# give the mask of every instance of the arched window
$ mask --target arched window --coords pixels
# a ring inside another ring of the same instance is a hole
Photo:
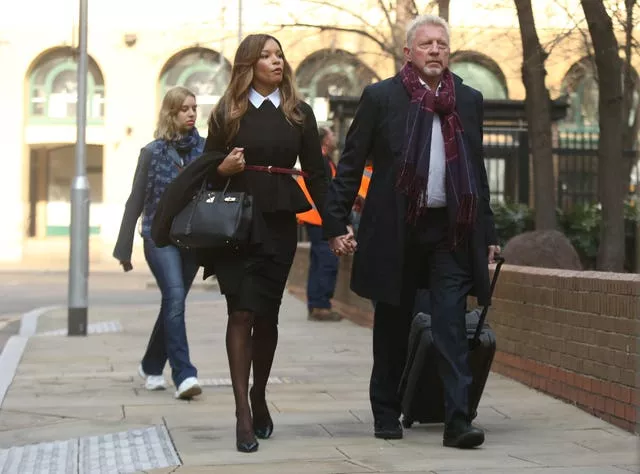
[[[341,50],[332,51],[328,50],[322,50],[312,54],[302,61],[296,72],[297,84],[304,98],[313,108],[318,122],[326,121],[328,117],[330,96],[360,96],[364,87],[377,79],[376,74],[353,55]]]
[[[198,115],[197,126],[201,130],[207,126],[207,121],[212,109],[220,99],[228,84],[231,76],[231,64],[220,54],[214,51],[202,48],[198,48],[181,52],[168,61],[162,71],[160,79],[160,100],[171,87],[180,85],[188,88],[196,94],[198,106]]]
[[[566,117],[564,121],[564,125],[584,129],[598,129],[598,84],[594,72],[593,64],[587,59],[583,59],[572,66],[567,73],[562,83],[562,90],[564,94],[568,95],[570,106]]]
[[[571,66],[562,83],[562,93],[568,95],[570,105],[567,116],[564,121],[565,126],[574,127],[580,129],[586,129],[597,130],[599,126],[599,87],[597,79],[595,66],[590,58],[584,58]],[[634,122],[640,103],[640,84],[637,73],[633,71],[636,87],[632,99],[633,103],[628,119],[630,125]]]
[[[77,62],[71,50],[67,48],[60,48],[47,53],[38,60],[32,69],[30,76],[29,118],[30,122],[37,121],[54,122],[67,122],[75,120],[77,97]],[[87,87],[87,118],[89,122],[101,122],[104,117],[104,107],[105,101],[103,76],[94,60],[89,57]]]
[[[508,91],[505,77],[497,63],[491,59],[479,53],[467,51],[460,51],[452,55],[450,69],[464,80],[464,83],[482,92],[485,99],[508,99]]]

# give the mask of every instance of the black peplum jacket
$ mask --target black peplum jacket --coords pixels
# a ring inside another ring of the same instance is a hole
[[[206,178],[213,189],[224,189],[227,179],[218,174],[217,168],[231,150],[235,147],[244,147],[246,164],[287,168],[293,168],[298,158],[302,169],[308,174],[305,183],[317,208],[323,210],[329,181],[324,164],[315,116],[310,106],[304,102],[300,102],[299,107],[304,116],[304,122],[300,125],[290,123],[280,108],[276,108],[271,102],[265,101],[258,109],[250,103],[246,114],[241,120],[239,131],[229,144],[225,144],[224,137],[210,128],[202,156],[190,163],[167,188],[158,205],[151,231],[151,237],[158,246],[163,247],[172,244],[169,233],[173,219],[186,205],[198,191]],[[229,190],[249,192],[253,197],[254,209],[249,250],[268,254],[274,250],[261,214],[281,211],[297,213],[312,209],[310,204],[292,175],[247,170],[230,177]],[[204,279],[215,273],[214,261],[219,252],[197,250],[199,265],[205,267]]]

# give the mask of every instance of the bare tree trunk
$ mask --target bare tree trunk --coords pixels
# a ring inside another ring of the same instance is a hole
[[[449,12],[450,0],[438,0],[438,14],[441,18],[445,19],[448,23],[449,19]]]
[[[392,26],[395,49],[399,52],[394,57],[394,63],[396,72],[399,72],[404,64],[402,49],[406,43],[406,28],[412,17],[413,6],[414,6],[413,0],[397,0],[395,15],[395,22]]]
[[[624,267],[625,245],[623,203],[626,193],[625,185],[628,181],[626,164],[622,153],[623,117],[622,64],[618,52],[618,45],[613,29],[612,21],[607,12],[602,0],[581,0],[593,45],[599,84],[599,141],[598,156],[599,194],[602,207],[602,229],[596,264],[598,270],[622,272]]]
[[[551,123],[550,98],[545,82],[546,71],[544,63],[548,55],[540,44],[535,25],[532,9],[531,0],[515,0],[519,20],[523,51],[522,76],[526,91],[526,100],[525,104],[533,162],[535,205],[535,226],[537,230],[548,229],[555,229],[557,224],[556,213],[555,184],[553,164]]]
[[[636,85],[637,77],[634,73],[632,65],[633,44],[633,35],[634,23],[633,10],[636,0],[625,0],[626,14],[624,27],[625,31],[624,62],[624,66],[623,73],[624,77],[623,82],[624,86],[623,91],[623,118],[624,122],[623,141],[623,151],[635,150],[637,145],[637,137],[640,126],[640,121],[639,117],[640,107],[636,107],[634,112],[633,96],[636,89]],[[632,168],[635,164],[635,159],[628,159],[628,173],[629,179]],[[633,111],[634,118],[633,123],[628,123]]]

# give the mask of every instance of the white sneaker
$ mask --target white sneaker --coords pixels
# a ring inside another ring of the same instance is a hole
[[[188,377],[180,384],[175,394],[175,398],[179,399],[183,399],[187,400],[202,393],[202,390],[196,377]]]
[[[148,375],[144,372],[141,363],[138,368],[138,372],[139,376],[145,380],[145,389],[152,391],[162,390],[166,389],[166,383],[164,377],[161,375]]]

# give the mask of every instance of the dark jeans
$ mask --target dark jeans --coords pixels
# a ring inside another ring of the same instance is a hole
[[[193,254],[173,246],[157,247],[151,239],[144,239],[144,253],[148,264],[155,278],[162,295],[161,308],[150,338],[146,352],[142,360],[142,367],[147,375],[161,375],[168,358],[172,371],[172,379],[177,388],[186,378],[197,376],[197,371],[190,361],[185,322],[185,300],[199,267]]]
[[[472,379],[468,363],[468,346],[465,323],[466,299],[472,285],[469,251],[449,251],[446,235],[446,210],[431,212],[429,228],[409,229],[404,268],[401,305],[395,306],[382,302],[375,304],[373,338],[373,354],[374,360],[370,386],[370,396],[374,418],[378,420],[397,420],[401,412],[401,401],[397,391],[406,360],[409,331],[414,312],[414,304],[419,283],[428,277],[434,343],[438,353],[438,371],[443,382],[445,394],[445,419],[448,423],[454,415],[468,416],[468,390]]]
[[[331,252],[327,241],[323,239],[321,226],[306,224],[305,225],[310,241],[310,262],[307,286],[307,304],[310,311],[313,308],[321,308],[328,309],[332,307],[330,301],[334,294],[336,283],[338,268],[338,257]]]

